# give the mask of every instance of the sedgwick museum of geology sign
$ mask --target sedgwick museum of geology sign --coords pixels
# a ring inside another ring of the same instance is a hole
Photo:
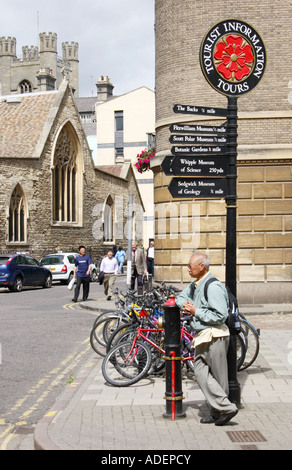
[[[206,35],[202,42],[200,52],[200,61],[202,70],[206,79],[215,90],[223,94],[233,96],[239,96],[249,92],[256,87],[263,76],[266,64],[266,54],[263,42],[259,35],[253,28],[253,27],[242,21],[236,20],[225,20],[214,26]]]

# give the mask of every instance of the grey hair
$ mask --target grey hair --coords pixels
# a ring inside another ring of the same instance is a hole
[[[206,253],[200,252],[196,252],[192,255],[192,259],[194,257],[198,257],[205,266],[207,268],[209,268],[210,264],[210,260],[208,255]]]

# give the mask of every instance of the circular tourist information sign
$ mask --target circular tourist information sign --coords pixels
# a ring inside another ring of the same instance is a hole
[[[215,90],[227,96],[239,96],[247,93],[253,90],[258,84],[262,78],[266,67],[266,53],[264,44],[261,38],[252,26],[240,20],[225,20],[212,27],[208,32],[202,42],[200,50],[200,62],[203,73],[206,79]]]

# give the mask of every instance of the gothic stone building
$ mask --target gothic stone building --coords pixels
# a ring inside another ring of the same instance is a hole
[[[168,188],[171,178],[162,172],[161,164],[166,155],[171,155],[170,126],[179,123],[186,125],[222,125],[224,120],[212,117],[175,114],[172,107],[176,104],[223,108],[227,106],[227,97],[213,89],[204,77],[200,65],[199,54],[201,43],[213,26],[230,18],[246,22],[258,32],[264,42],[267,53],[267,61],[265,73],[260,83],[253,91],[238,98],[237,217],[237,291],[239,299],[247,303],[292,301],[292,144],[291,137],[292,115],[291,80],[292,51],[289,40],[285,39],[291,37],[291,2],[279,1],[272,4],[266,0],[241,2],[230,0],[224,2],[187,0],[155,0],[156,59],[156,158],[153,162],[156,223],[155,244],[155,279],[172,282],[185,283],[190,281],[187,266],[190,255],[197,249],[209,253],[212,273],[225,281],[226,239],[226,205],[224,199],[172,198]]]
[[[62,58],[58,55],[57,46],[57,33],[40,33],[39,38],[40,46],[22,46],[22,58],[17,58],[16,51],[16,38],[12,37],[7,38],[3,37],[0,38],[0,95],[16,94],[21,93],[41,91],[47,91],[57,89],[62,81],[64,74],[68,77],[75,96],[78,96],[78,90],[79,86],[78,79],[79,70],[78,49],[78,42],[66,42],[62,43]]]
[[[129,164],[98,167],[94,165],[92,157],[69,83],[65,78],[57,91],[0,96],[0,252],[28,251],[38,259],[47,253],[62,250],[76,251],[80,243],[86,245],[93,258],[103,255],[112,244],[127,246],[127,224],[129,193],[133,194],[133,209],[135,218],[137,241],[141,242],[142,234],[143,206],[133,171]]]

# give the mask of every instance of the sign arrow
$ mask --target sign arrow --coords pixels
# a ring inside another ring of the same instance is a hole
[[[223,155],[227,153],[227,147],[225,146],[206,146],[200,145],[202,146],[173,146],[171,149],[171,153],[176,156],[179,155]]]
[[[172,159],[170,157],[168,161],[169,169],[169,173],[167,174],[172,174],[174,176],[180,176],[203,177],[207,176],[214,177],[212,176],[224,177],[227,175],[228,165],[228,161],[227,157],[223,156],[209,157],[185,157],[177,156]]]
[[[228,134],[227,133],[227,128],[225,125],[219,126],[206,125],[196,124],[192,125],[188,124],[172,124],[169,128],[170,132],[177,133],[199,134],[224,135]]]
[[[186,114],[199,115],[213,116],[226,117],[227,115],[227,109],[225,108],[216,108],[212,107],[212,108],[198,106],[177,104],[173,106],[173,111],[176,113]]]
[[[175,134],[170,136],[169,141],[172,143],[183,144],[187,143],[200,144],[216,144],[218,145],[227,144],[227,137],[223,135],[224,136],[210,136],[202,135],[204,136],[198,135],[180,135]]]
[[[174,174],[172,172],[171,164],[174,158],[174,156],[166,156],[162,162],[161,165],[162,171],[163,171],[165,175],[170,175]]]
[[[221,178],[207,178],[203,179],[187,178],[172,178],[168,188],[173,198],[225,198],[227,191],[227,179]]]

